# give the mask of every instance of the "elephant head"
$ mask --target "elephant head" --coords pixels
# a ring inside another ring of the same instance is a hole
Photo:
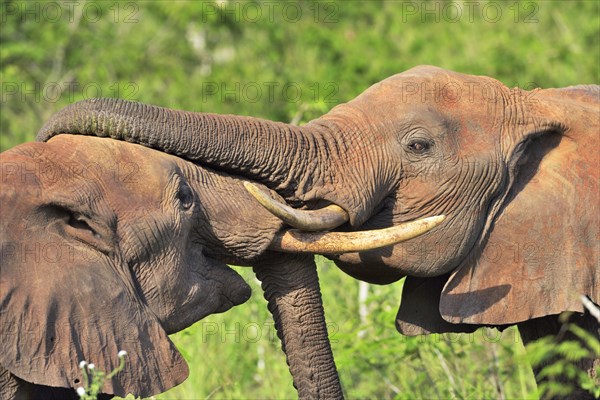
[[[339,105],[325,115],[300,127],[248,117],[182,112],[118,100],[88,100],[64,109],[49,121],[38,136],[44,140],[62,132],[104,136],[135,142],[260,182],[279,193],[292,207],[341,211],[342,218],[331,218],[332,223],[315,224],[316,229],[331,229],[347,221],[338,231],[391,227],[409,220],[437,215],[447,216],[439,226],[413,240],[373,250],[348,252],[314,250],[330,256],[340,268],[357,279],[386,285],[408,275],[404,292],[405,299],[398,314],[397,328],[407,334],[455,329],[456,324],[507,325],[568,310],[583,311],[579,295],[587,295],[597,304],[600,300],[598,277],[598,140],[599,86],[580,86],[561,89],[512,90],[492,78],[467,75],[423,65],[378,82],[349,103]],[[283,205],[269,207],[284,219],[290,209]],[[547,294],[546,301],[530,301]],[[293,225],[298,217],[285,219]]]
[[[45,143],[27,143],[1,154],[1,237],[0,325],[2,332],[0,367],[25,382],[57,388],[75,388],[84,384],[78,363],[85,359],[104,371],[110,371],[119,365],[118,352],[124,349],[128,354],[124,370],[105,383],[103,393],[124,396],[130,393],[145,397],[180,384],[188,375],[187,365],[167,336],[188,326],[209,314],[222,312],[249,299],[250,289],[240,276],[220,260],[247,261],[264,251],[281,223],[267,212],[254,205],[238,179],[205,170],[175,157],[140,146],[112,140],[64,135]],[[46,397],[29,387],[35,398]],[[254,236],[255,228],[261,231],[261,237]],[[15,396],[25,395],[17,390]]]

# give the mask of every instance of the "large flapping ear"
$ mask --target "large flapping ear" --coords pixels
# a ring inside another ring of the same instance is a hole
[[[16,376],[28,382],[47,386],[76,388],[84,385],[84,378],[78,364],[84,360],[95,365],[95,369],[110,372],[119,366],[118,352],[122,350],[127,352],[124,370],[105,382],[102,392],[124,397],[129,393],[145,397],[164,391],[184,381],[188,374],[187,365],[170,340],[154,314],[144,305],[136,292],[132,278],[126,265],[114,265],[108,256],[91,250],[75,240],[69,241],[49,228],[55,221],[40,212],[35,203],[41,196],[40,186],[33,184],[7,185],[3,176],[2,205],[0,223],[1,228],[0,331],[0,364]],[[13,164],[20,165],[16,157]]]
[[[477,329],[477,326],[465,324],[455,324],[445,321],[440,314],[439,308],[441,292],[448,279],[448,275],[430,278],[410,277],[406,277],[402,291],[402,296],[400,306],[396,318],[396,327],[401,334],[409,336],[414,336],[422,334],[454,332],[470,333]]]
[[[512,144],[509,164],[510,186],[482,243],[474,252],[451,276],[443,290],[440,301],[440,310],[444,319],[453,323],[492,324],[509,324],[566,311],[583,311],[580,296],[585,295],[600,304],[599,243],[599,176],[600,172],[598,142],[600,103],[598,86],[563,88],[537,91],[529,107],[529,121],[521,126],[516,133],[519,137]]]

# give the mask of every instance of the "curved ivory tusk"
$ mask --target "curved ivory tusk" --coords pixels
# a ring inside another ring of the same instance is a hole
[[[328,206],[318,210],[298,210],[293,208],[286,204],[276,201],[258,187],[250,182],[244,182],[244,185],[247,190],[258,202],[270,212],[291,226],[304,231],[323,231],[335,228],[347,222],[349,218],[345,210],[334,204]]]
[[[350,232],[336,232],[314,233],[301,232],[296,230],[290,230],[277,234],[270,246],[270,250],[292,253],[334,254],[365,251],[395,244],[418,236],[427,232],[437,226],[445,219],[444,215],[419,219],[388,228],[377,230]]]

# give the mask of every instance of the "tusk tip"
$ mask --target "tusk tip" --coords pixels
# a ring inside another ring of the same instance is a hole
[[[258,188],[258,187],[252,183],[248,181],[243,181],[243,184],[246,189],[250,191],[259,189]]]
[[[265,201],[264,199],[269,196],[265,193],[255,184],[251,182],[247,181],[243,181],[243,185],[248,192],[256,199],[262,204],[264,205]]]
[[[446,215],[437,215],[439,216],[434,216],[426,218],[423,220],[432,223],[436,225],[437,225],[442,222],[446,219]]]
[[[438,226],[446,219],[446,215],[438,215],[436,216],[426,217],[419,220],[423,227],[425,227],[428,231]]]

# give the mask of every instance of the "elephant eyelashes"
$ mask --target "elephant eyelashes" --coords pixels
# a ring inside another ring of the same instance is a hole
[[[410,151],[415,154],[423,154],[429,151],[432,145],[429,141],[428,141],[420,139],[416,140],[413,140],[409,142],[407,146]]]

